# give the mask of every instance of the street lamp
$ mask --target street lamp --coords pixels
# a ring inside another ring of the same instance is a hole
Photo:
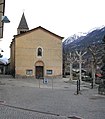
[[[0,0],[0,38],[3,38],[3,29],[4,23],[9,23],[10,21],[7,16],[4,16],[5,8],[5,0]],[[2,54],[2,52],[4,52],[0,47],[0,59],[3,55]]]
[[[10,21],[7,16],[2,16],[1,22],[5,23],[9,23]]]
[[[4,23],[10,23],[10,21],[7,16],[1,16],[0,23],[1,21],[0,26],[0,36],[1,34],[0,38],[4,37],[3,36],[3,27]]]
[[[1,35],[2,33],[2,36],[0,36],[1,39],[3,37],[3,23],[9,23],[10,21],[7,16],[2,16],[1,22],[2,24],[2,26],[0,26],[0,31],[1,33],[2,31]],[[4,52],[1,48],[0,50],[0,57],[1,59],[3,55],[1,53]]]

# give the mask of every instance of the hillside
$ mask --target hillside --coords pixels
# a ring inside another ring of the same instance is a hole
[[[66,39],[63,43],[63,47],[65,52],[68,53],[66,52],[70,51],[68,52],[76,50],[81,50],[85,49],[89,46],[93,44],[96,44],[97,45],[102,43],[102,40],[105,34],[105,27],[104,27],[100,29],[96,29],[90,32],[85,35],[77,36],[74,35],[75,37],[72,36]],[[72,41],[71,43],[71,39],[73,39]]]
[[[65,64],[68,62],[66,58],[68,53],[73,52],[75,53],[75,51],[83,51],[81,52],[87,51],[87,52],[82,58],[83,60],[82,67],[86,69],[87,70],[91,70],[91,64],[93,60],[93,59],[92,55],[93,56],[89,50],[88,48],[91,47],[93,52],[95,53],[95,57],[98,69],[97,69],[99,72],[102,65],[102,57],[104,53],[103,52],[104,47],[103,42],[102,40],[105,35],[105,27],[102,28],[98,29],[96,29],[94,30],[86,34],[87,33],[83,34],[82,32],[82,35],[76,36],[76,34],[72,36],[71,36],[64,41],[63,44],[63,55],[64,53],[63,57],[64,63]],[[78,68],[78,62],[75,62],[73,65],[74,68]],[[69,66],[67,66],[68,68],[69,71]],[[76,37],[73,37],[74,36]]]

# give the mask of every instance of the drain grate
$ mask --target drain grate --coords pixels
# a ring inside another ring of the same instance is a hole
[[[88,99],[94,100],[101,99],[105,99],[104,95],[103,97],[101,96],[93,96]]]
[[[66,88],[70,88],[68,87],[63,87]]]
[[[74,116],[71,116],[67,118],[74,119],[82,119],[82,118]]]
[[[0,104],[5,104],[6,102],[7,101],[0,100]]]

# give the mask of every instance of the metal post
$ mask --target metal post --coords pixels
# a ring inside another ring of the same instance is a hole
[[[52,91],[53,89],[53,76],[52,78]]]
[[[38,78],[39,82],[39,89],[40,87],[40,78]]]
[[[80,80],[78,80],[78,89],[80,92]]]
[[[91,89],[93,89],[93,79],[92,77],[91,84]]]
[[[77,94],[79,94],[79,84],[78,86],[79,83],[77,79]]]

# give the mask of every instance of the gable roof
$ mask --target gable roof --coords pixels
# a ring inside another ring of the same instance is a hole
[[[19,29],[29,29],[25,16],[23,11],[23,14],[20,21],[18,28]]]
[[[40,29],[52,35],[61,39],[61,40],[65,37],[62,37],[46,29],[40,26],[37,27],[26,32],[22,34],[15,35],[15,37],[18,37],[26,34],[37,30]]]

